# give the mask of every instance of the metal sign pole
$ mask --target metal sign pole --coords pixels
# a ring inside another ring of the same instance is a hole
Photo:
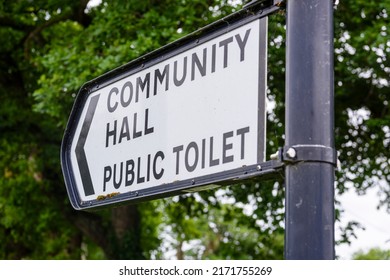
[[[333,0],[320,1],[316,0],[293,0],[287,2],[287,45],[286,56],[287,60],[286,75],[286,138],[283,156],[286,166],[286,216],[285,259],[334,259],[334,169],[336,162],[336,153],[334,147],[333,57]]]

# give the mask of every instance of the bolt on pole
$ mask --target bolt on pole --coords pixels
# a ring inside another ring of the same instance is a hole
[[[294,158],[292,162],[287,162],[285,170],[286,182],[286,218],[285,259],[334,259],[334,170],[335,166],[334,131],[333,40],[333,0],[289,0],[287,4],[286,85],[286,137],[284,151],[285,158]]]

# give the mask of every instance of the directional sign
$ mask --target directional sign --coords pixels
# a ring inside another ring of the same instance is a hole
[[[257,171],[264,160],[265,146],[266,30],[266,19],[253,15],[224,26],[208,29],[199,36],[190,36],[119,68],[88,83],[81,88],[69,120],[62,147],[62,166],[69,196],[74,208],[81,209],[110,204],[151,199],[183,192],[206,185],[235,180]]]

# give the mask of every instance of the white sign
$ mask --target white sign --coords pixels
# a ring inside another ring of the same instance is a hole
[[[159,186],[159,190],[177,182],[217,174],[262,162],[264,157],[264,140],[265,128],[265,110],[259,111],[259,104],[264,104],[265,93],[258,90],[265,90],[265,55],[260,56],[260,32],[261,20],[257,19],[214,38],[195,42],[193,47],[169,56],[160,58],[149,65],[145,63],[140,71],[134,71],[109,84],[90,93],[80,114],[79,121],[75,126],[69,153],[70,171],[73,175],[73,181],[80,203],[108,198],[115,195],[146,190]]]

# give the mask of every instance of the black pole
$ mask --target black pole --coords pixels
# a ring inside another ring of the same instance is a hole
[[[287,4],[286,99],[286,137],[283,155],[286,165],[286,216],[285,259],[334,259],[334,170],[336,159],[334,144],[333,58],[333,0],[288,0]]]

